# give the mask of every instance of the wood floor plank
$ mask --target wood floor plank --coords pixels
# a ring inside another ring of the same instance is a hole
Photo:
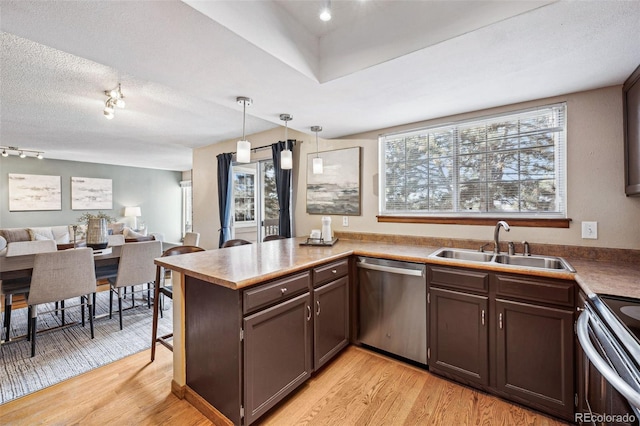
[[[421,369],[352,345],[317,374],[257,423],[261,425],[415,425],[419,424],[438,425],[464,424],[483,425],[530,425],[557,426],[565,423],[441,378]],[[0,406],[0,425],[58,424],[71,425],[118,425],[125,424],[148,425],[211,425],[210,421],[186,401],[179,399],[170,392],[172,376],[172,353],[159,344],[154,364],[149,362],[149,350],[139,353]]]

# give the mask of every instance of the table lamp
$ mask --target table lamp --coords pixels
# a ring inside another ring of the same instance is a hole
[[[136,230],[137,228],[137,217],[141,216],[141,208],[136,206],[134,207],[125,207],[124,216],[127,217],[133,217],[133,229]]]

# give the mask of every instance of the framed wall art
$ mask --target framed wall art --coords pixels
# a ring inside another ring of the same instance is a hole
[[[89,178],[83,177],[71,177],[71,206],[72,210],[111,210],[113,205],[112,198],[112,179]]]
[[[312,214],[335,215],[361,215],[360,158],[360,147],[353,147],[344,149],[308,154],[307,163],[307,213]],[[317,154],[323,161],[323,174],[314,174],[312,163]]]
[[[61,200],[61,176],[18,174],[13,174],[9,173],[9,211],[42,211],[61,210],[62,205]]]

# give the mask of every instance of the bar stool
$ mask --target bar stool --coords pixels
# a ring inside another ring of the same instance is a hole
[[[156,269],[156,276],[153,303],[153,319],[152,332],[151,355],[151,361],[153,362],[155,358],[156,342],[159,342],[172,351],[174,346],[167,340],[173,337],[173,333],[171,333],[158,337],[157,332],[160,293],[161,294],[173,299],[173,290],[172,286],[161,286],[161,279],[164,283],[164,267],[158,265]],[[204,250],[203,248],[195,246],[177,246],[168,249],[162,253],[162,257],[178,255],[199,252]]]
[[[251,242],[243,239],[231,239],[233,240],[229,240],[224,243],[223,242],[222,248],[232,247],[251,244]]]

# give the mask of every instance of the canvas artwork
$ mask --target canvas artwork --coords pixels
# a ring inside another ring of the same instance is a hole
[[[351,148],[321,152],[317,155],[323,159],[323,174],[316,174],[312,173],[312,162],[317,153],[308,154],[307,169],[307,214],[361,215],[360,176],[360,147]]]
[[[9,211],[32,211],[61,210],[61,176],[14,174],[8,174],[9,182]]]
[[[71,206],[72,210],[96,210],[100,209],[107,210],[112,210],[112,179],[89,178],[83,177],[71,177]]]

